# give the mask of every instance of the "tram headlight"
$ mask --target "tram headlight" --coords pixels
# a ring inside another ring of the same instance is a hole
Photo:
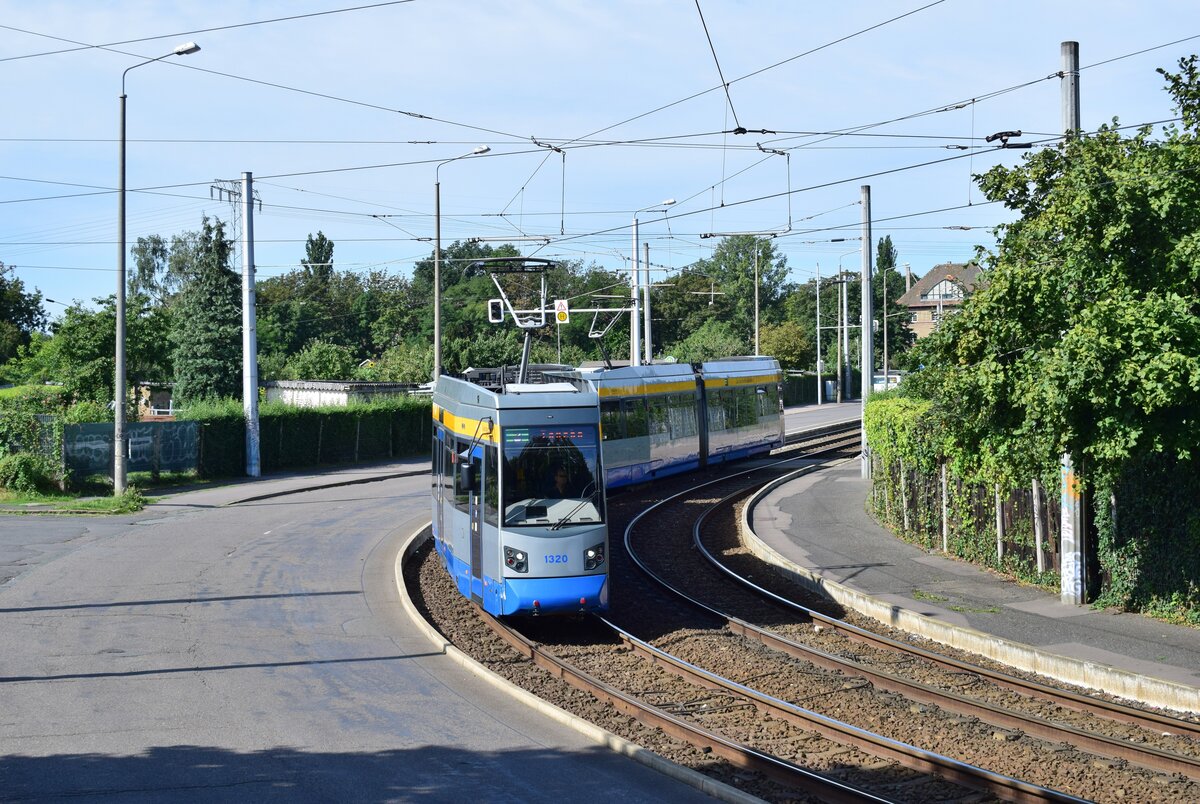
[[[524,551],[505,546],[504,549],[505,564],[507,568],[519,573],[528,573],[528,564],[527,555]]]
[[[584,550],[584,568],[588,571],[595,570],[604,564],[605,560],[605,544],[601,543]]]

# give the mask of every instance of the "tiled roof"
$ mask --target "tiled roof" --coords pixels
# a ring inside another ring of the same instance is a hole
[[[944,263],[934,267],[923,277],[913,284],[911,288],[898,300],[898,304],[905,307],[924,306],[934,306],[938,302],[921,298],[944,279],[949,278],[960,284],[969,292],[977,286],[980,269],[975,263]],[[944,300],[944,303],[957,304],[959,300]]]

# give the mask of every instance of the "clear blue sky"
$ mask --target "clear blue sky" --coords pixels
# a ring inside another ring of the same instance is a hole
[[[486,144],[492,152],[441,166],[443,245],[466,237],[547,236],[550,242],[521,242],[527,255],[584,260],[611,269],[627,268],[634,211],[674,197],[669,214],[642,212],[640,229],[656,265],[678,268],[712,253],[712,232],[773,231],[796,280],[858,261],[857,242],[828,242],[858,236],[860,184],[872,185],[875,237],[890,236],[917,276],[941,262],[967,260],[1007,213],[983,202],[969,177],[1023,152],[993,150],[982,138],[997,131],[1022,130],[1026,141],[1051,142],[1061,131],[1060,42],[1080,41],[1082,127],[1160,121],[1174,116],[1156,70],[1200,49],[1200,5],[1193,1],[1054,0],[824,3],[752,0],[575,0],[415,0],[253,25],[249,23],[352,8],[339,2],[0,2],[0,93],[5,109],[0,141],[0,256],[30,288],[63,302],[112,294],[116,279],[118,101],[124,69],[194,39],[201,52],[140,67],[128,74],[128,238],[198,229],[202,214],[229,219],[232,210],[211,190],[211,182],[253,172],[263,207],[256,220],[258,277],[277,275],[298,265],[307,235],[321,230],[334,241],[338,269],[405,271],[432,252],[435,165]]]

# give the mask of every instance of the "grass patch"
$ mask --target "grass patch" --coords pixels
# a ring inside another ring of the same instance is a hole
[[[918,600],[934,602],[946,602],[950,598],[939,594],[931,593],[920,590],[913,590],[913,597]]]
[[[81,496],[77,494],[54,493],[48,494],[21,494],[0,490],[0,505],[5,506],[7,513],[71,513],[84,512],[100,514],[124,514],[137,512],[145,507],[148,501],[139,487],[130,485],[122,495],[112,495],[111,487],[105,488],[105,496]]]
[[[949,607],[953,611],[964,613],[1000,613],[1000,607],[991,606],[980,608],[954,605]]]

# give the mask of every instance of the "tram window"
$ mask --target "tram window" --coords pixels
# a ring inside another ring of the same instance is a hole
[[[441,495],[443,500],[448,500],[452,494],[453,478],[457,463],[453,451],[454,437],[446,432],[441,446],[442,454],[442,462],[440,478],[441,486]]]
[[[440,477],[442,456],[441,441],[438,436],[436,428],[433,432],[431,454],[431,483],[434,495],[437,496],[439,491],[441,481]]]
[[[777,415],[779,412],[777,387],[773,384],[758,387],[758,394],[760,418],[763,417]]]
[[[696,402],[693,395],[683,394],[673,394],[668,399],[671,433],[674,438],[695,436],[697,432]]]
[[[538,526],[592,523],[603,521],[603,498],[596,427],[590,423],[554,426],[529,426],[507,427],[502,430],[503,518],[505,526]]]
[[[471,445],[469,441],[464,440],[457,443],[457,448],[461,449],[460,453],[454,456],[454,470],[452,474],[453,493],[455,507],[464,511],[469,511],[470,495],[478,495],[480,488],[480,466],[478,458],[470,456]],[[463,471],[467,466],[471,467],[470,471]]]
[[[656,435],[661,435],[665,434],[669,436],[670,431],[669,426],[668,401],[666,397],[657,397],[647,400],[649,411],[649,429],[651,434]]]
[[[602,432],[602,437],[604,441],[621,439],[625,437],[624,431],[623,418],[621,414],[620,404],[619,400],[606,400],[600,402],[600,416]]]
[[[757,422],[758,414],[758,406],[756,390],[752,385],[736,389],[737,405],[737,423],[739,427],[753,426]]]
[[[646,437],[649,432],[645,399],[640,397],[622,400],[621,404],[624,414],[627,438]]]
[[[498,463],[498,448],[493,445],[487,445],[484,450],[485,462],[483,484],[483,509],[485,522],[492,525],[498,525],[498,506],[499,502],[498,487],[499,468]]]
[[[720,389],[710,392],[709,397],[708,422],[710,431],[726,430],[732,428],[736,419],[736,400],[729,389]]]

